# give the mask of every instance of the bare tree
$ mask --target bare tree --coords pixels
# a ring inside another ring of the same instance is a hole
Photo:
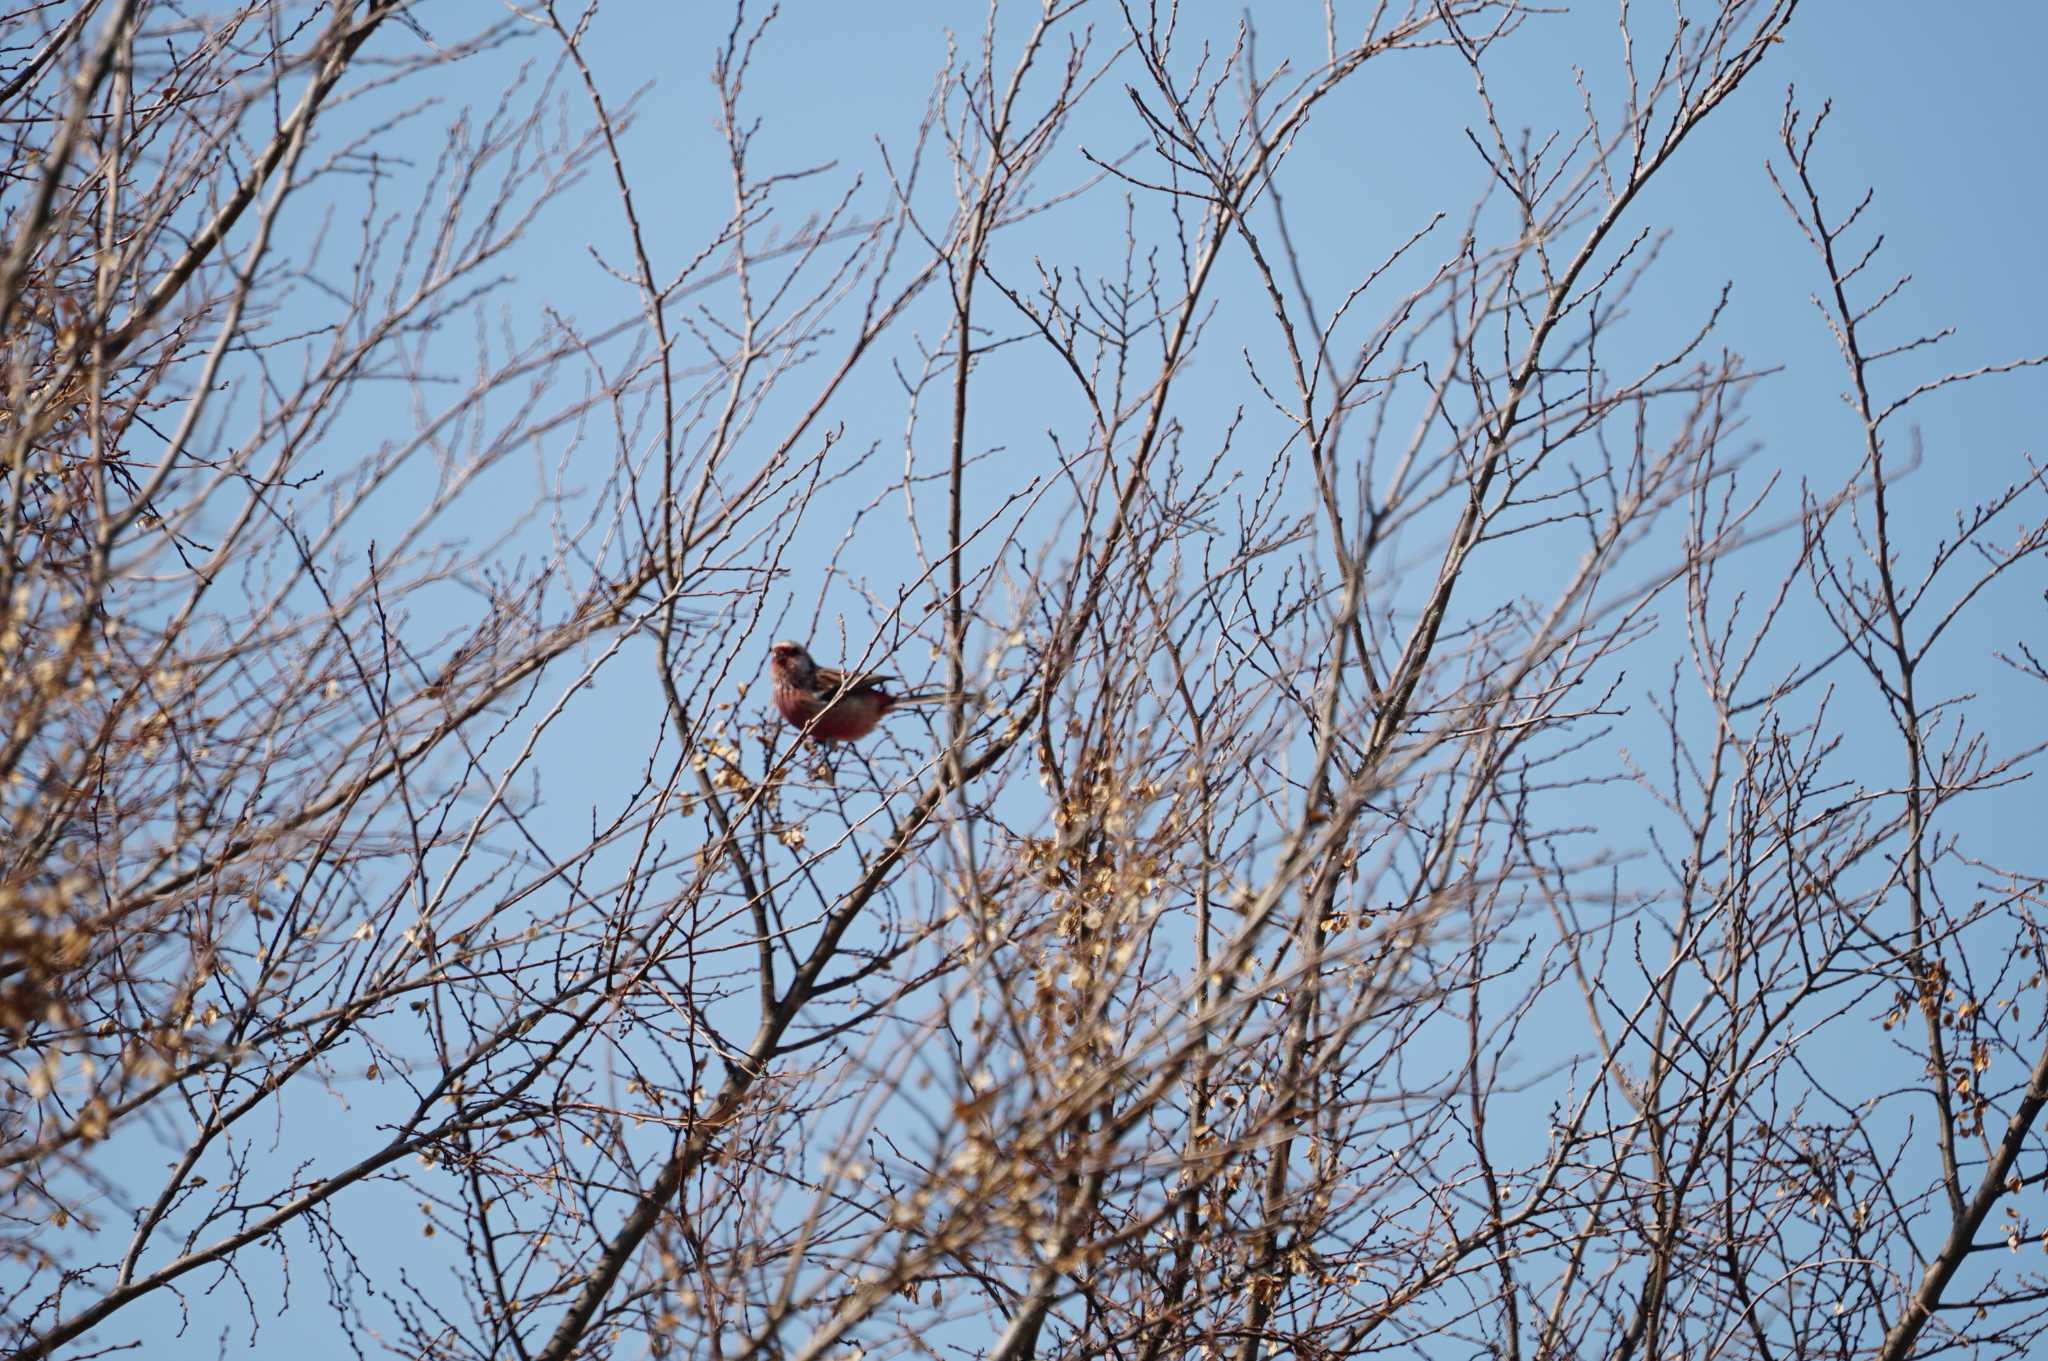
[[[1724,347],[1722,304],[1659,331],[1632,315],[1659,251],[1643,202],[1796,35],[1797,0],[1699,0],[1652,19],[1621,6],[1616,60],[1581,77],[1581,122],[1534,134],[1498,87],[1540,10],[1509,0],[1328,5],[1321,51],[1175,4],[994,5],[938,72],[917,127],[884,132],[868,176],[764,154],[758,70],[795,20],[742,5],[701,37],[722,158],[716,227],[685,244],[592,35],[615,16],[553,0],[488,16],[385,0],[192,6],[104,0],[9,18],[0,551],[0,1040],[8,1346],[21,1358],[97,1354],[160,1326],[238,1349],[283,1307],[360,1356],[1187,1357],[2028,1355],[2048,1328],[2026,1192],[2047,1170],[2048,1043],[2023,994],[2041,984],[2043,882],[1978,810],[2025,801],[2042,741],[2000,696],[2048,679],[2016,628],[1985,649],[1972,613],[2011,608],[2048,549],[2043,472],[2007,450],[1989,498],[1944,505],[1906,424],[1925,397],[2047,359],[1928,369],[1945,335],[1893,335],[1875,230],[1825,188],[1823,122],[1788,96],[1769,174],[1814,254],[1818,321],[1839,347],[1860,449],[1832,481],[1737,433],[1766,367]],[[1476,199],[1346,246],[1336,292],[1296,156],[1373,74],[1425,60],[1470,84]],[[758,667],[778,635],[856,670],[924,671],[955,700],[857,747],[821,745],[762,705]],[[589,248],[547,296],[528,272],[565,204]],[[477,71],[504,78],[492,103],[443,102]]]

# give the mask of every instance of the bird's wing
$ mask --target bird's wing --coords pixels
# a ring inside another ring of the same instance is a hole
[[[893,675],[877,673],[866,673],[849,677],[846,673],[835,668],[819,667],[816,673],[816,687],[820,692],[828,694],[839,692],[843,686],[847,693],[856,693],[885,688],[899,678]]]

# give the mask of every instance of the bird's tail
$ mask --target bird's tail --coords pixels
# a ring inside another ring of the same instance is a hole
[[[973,691],[958,692],[946,691],[936,691],[894,696],[894,707],[944,705],[957,701],[970,705],[978,705],[982,699],[981,693]]]

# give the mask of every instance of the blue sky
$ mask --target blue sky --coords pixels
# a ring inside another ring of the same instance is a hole
[[[1649,349],[1689,330],[1731,285],[1720,341],[1775,373],[1757,384],[1746,406],[1759,463],[1830,488],[1849,474],[1862,453],[1832,343],[1809,298],[1824,278],[1766,175],[1789,83],[1808,112],[1833,101],[1821,173],[1838,212],[1872,186],[1890,273],[1915,276],[1884,322],[1896,338],[1953,324],[1957,336],[1933,355],[1899,361],[1900,381],[2048,349],[2039,136],[2048,119],[2037,68],[2048,43],[2048,6],[1948,6],[1893,0],[1827,5],[1809,3],[1782,46],[1639,203],[1635,221],[1671,230],[1656,271],[1635,298],[1629,344]],[[1290,163],[1286,187],[1313,292],[1330,298],[1439,209],[1458,216],[1484,187],[1486,171],[1464,138],[1475,111],[1470,74],[1450,52],[1386,63],[1321,109]],[[965,44],[979,41],[980,12],[966,6],[918,2],[855,5],[809,0],[786,5],[764,38],[747,86],[763,170],[836,163],[813,183],[823,205],[859,173],[873,202],[882,181],[876,139],[898,148],[915,132],[955,23]],[[639,92],[635,122],[620,142],[657,278],[683,266],[725,219],[731,203],[706,69],[729,19],[708,5],[612,2],[593,21],[585,52],[609,102]],[[545,206],[490,311],[528,335],[548,308],[592,326],[633,314],[638,299],[591,260],[627,261],[620,210],[607,174],[595,172]],[[1959,502],[2010,477],[2021,452],[2038,447],[2044,380],[2037,370],[1935,397],[1923,410],[1926,459],[1910,483],[1914,495]],[[1604,108],[1616,98],[1612,3],[1535,16],[1494,61],[1495,92],[1512,126],[1576,125],[1578,69]],[[568,836],[607,808],[608,789],[659,727],[659,711],[628,673],[607,680],[606,703],[549,739],[551,812]],[[2023,629],[2041,636],[2039,568],[1972,616],[1951,684],[1985,689],[1992,717],[2017,734],[2042,727],[2004,673],[1970,662]],[[976,404],[970,441],[1020,460],[1045,456],[1049,375],[1022,358],[1013,370],[994,369]],[[1116,254],[1117,216],[1109,198],[1047,215],[997,269],[1023,271],[1031,255],[1102,263]],[[429,159],[436,129],[465,102],[488,107],[521,61],[551,62],[550,39],[538,36],[452,69],[414,136]],[[1078,148],[1111,156],[1141,140],[1120,76],[1086,106],[1043,179],[1048,188],[1092,174]],[[904,401],[886,362],[895,349],[870,362],[834,409],[852,449],[880,440],[886,461],[900,450]],[[174,1343],[156,1332],[151,1356],[237,1355],[246,1345],[246,1313],[231,1282],[190,1298],[191,1320]],[[407,1193],[377,1190],[346,1210],[374,1238],[388,1215],[391,1259],[431,1272],[438,1265]],[[1221,335],[1209,344],[1181,414],[1194,427],[1256,399]],[[900,528],[885,513],[864,521],[858,563],[868,583],[886,594],[908,572]],[[1258,10],[1260,53],[1315,52],[1321,7],[1293,4]],[[815,573],[864,496],[845,496],[817,507],[790,562],[800,583]],[[416,6],[421,22],[444,44],[499,7],[447,0]],[[349,1353],[335,1336],[303,1333],[288,1318],[268,1326],[255,1351],[267,1355],[286,1338],[306,1361]],[[171,1306],[125,1313],[97,1339],[107,1343],[178,1326]],[[1269,321],[1256,294],[1225,293],[1217,325],[1253,335]],[[1992,835],[2018,845],[2042,800],[2021,796],[1991,813]],[[764,654],[781,610],[807,618],[814,591],[776,599],[744,648]],[[852,596],[826,592],[822,636],[864,620]],[[292,1284],[291,1306],[324,1321],[320,1287],[305,1271]],[[342,1160],[350,1150],[294,1138],[277,1157]],[[372,438],[394,411],[353,414],[339,434]],[[162,1156],[132,1140],[133,1175],[146,1185]],[[469,329],[456,326],[434,344],[457,370]],[[562,84],[564,118],[575,127],[589,117],[579,89]],[[257,1271],[249,1278],[267,1319],[281,1283]],[[1189,11],[1224,35],[1237,11]],[[1941,532],[1945,516],[1915,521],[1923,541]],[[388,50],[418,40],[394,30],[378,39]],[[368,101],[344,117],[371,120],[384,110]],[[1106,8],[1096,22],[1112,41],[1118,15]]]

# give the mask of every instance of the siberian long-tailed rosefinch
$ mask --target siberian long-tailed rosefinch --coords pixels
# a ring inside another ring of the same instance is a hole
[[[887,688],[897,677],[872,673],[849,675],[837,669],[819,666],[801,644],[781,640],[770,649],[775,704],[786,721],[820,742],[855,741],[871,733],[886,714],[899,707],[944,704],[957,697],[948,691],[896,695]]]

